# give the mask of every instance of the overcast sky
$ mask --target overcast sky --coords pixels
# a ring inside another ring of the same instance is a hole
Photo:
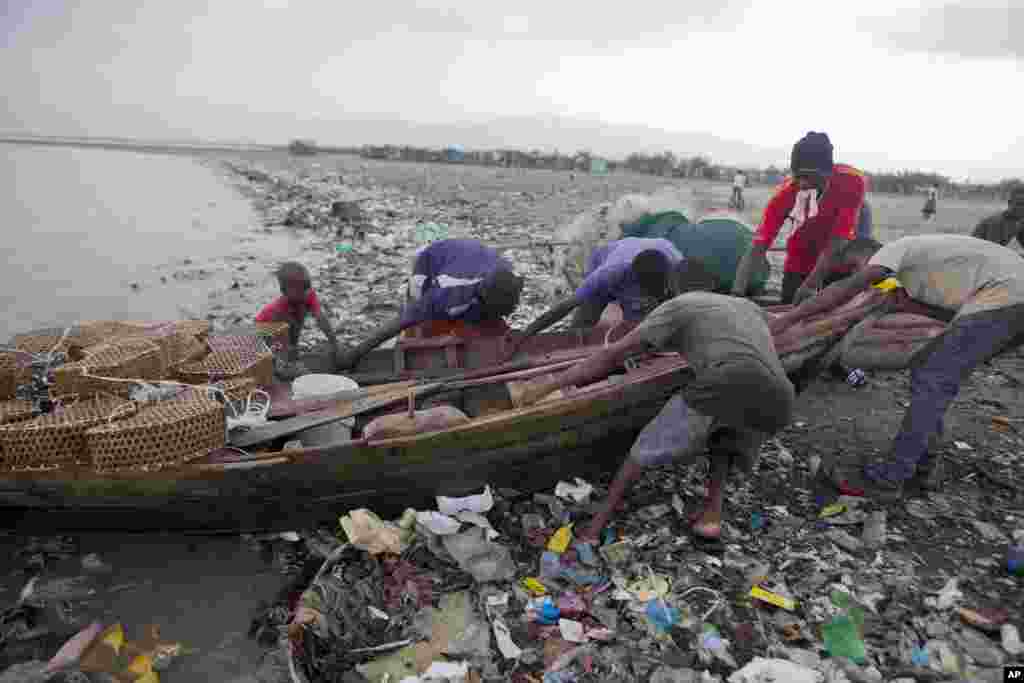
[[[828,131],[842,160],[869,168],[927,167],[958,177],[989,178],[1024,174],[1024,2],[1013,0],[944,3],[902,0],[728,2],[724,0],[594,3],[571,0],[427,3],[401,0],[370,2],[211,0],[59,2],[55,0],[3,0],[0,76],[7,105],[0,113],[0,130],[46,133],[167,137],[278,142],[296,135],[302,121],[330,122],[385,114],[423,123],[448,123],[508,116],[560,116],[681,131],[699,131],[764,147],[787,148],[807,130]],[[688,155],[702,150],[673,150]]]

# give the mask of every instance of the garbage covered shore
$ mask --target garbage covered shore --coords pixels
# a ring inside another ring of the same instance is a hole
[[[251,540],[273,551],[289,582],[279,593],[252,595],[253,613],[240,615],[238,628],[267,649],[262,667],[239,673],[236,681],[659,681],[1002,681],[1004,665],[1024,662],[1019,633],[1024,626],[1024,594],[1013,548],[1024,544],[1024,488],[1021,484],[1024,361],[1011,353],[974,372],[948,413],[941,488],[889,506],[834,491],[816,476],[832,461],[852,462],[887,447],[909,398],[906,372],[871,372],[862,387],[822,378],[800,397],[794,423],[766,445],[755,473],[728,486],[722,546],[705,548],[688,535],[686,517],[703,496],[703,472],[668,466],[645,472],[599,547],[580,546],[573,537],[605,494],[606,480],[572,481],[544,494],[490,489],[388,522],[367,511],[347,511],[336,526]],[[306,231],[315,286],[341,326],[338,338],[350,345],[396,312],[414,248],[439,234],[475,237],[493,244],[550,241],[571,218],[631,192],[653,193],[667,181],[638,175],[606,182],[551,173],[493,170],[480,174],[410,168],[380,180],[357,159],[301,162],[272,156],[228,160],[241,188],[257,205],[269,230]],[[75,544],[11,536],[19,568],[5,580],[1,680],[180,680],[181,661],[218,656],[152,632],[118,629],[118,614],[90,614],[90,601],[120,587],[104,582],[104,557],[75,556]],[[523,304],[511,322],[517,328],[537,316],[559,292],[555,253],[535,245],[506,252],[527,280]],[[243,283],[209,314],[224,327],[247,319],[263,302]],[[685,198],[697,213],[726,203],[728,188],[688,188]],[[43,615],[75,614],[60,631],[42,629]],[[308,347],[322,342],[310,328],[304,335]]]

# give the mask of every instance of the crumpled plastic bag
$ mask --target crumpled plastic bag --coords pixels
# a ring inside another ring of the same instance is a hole
[[[490,487],[486,486],[483,493],[469,496],[456,498],[443,496],[436,496],[439,513],[446,515],[453,516],[460,512],[465,511],[481,514],[487,512],[492,508],[494,503],[492,493]]]
[[[484,530],[479,527],[474,527],[464,532],[441,537],[444,547],[463,571],[470,573],[476,581],[481,583],[514,579],[516,569],[508,549],[487,539]]]
[[[357,509],[340,518],[340,523],[349,541],[352,545],[373,555],[386,552],[395,554],[399,554],[407,548],[407,534],[397,525],[380,519],[375,513],[366,509]]]
[[[821,683],[824,679],[824,675],[820,672],[808,668],[796,663],[780,659],[766,659],[759,657],[754,657],[749,663],[728,678],[728,683],[765,683],[769,681],[787,681],[787,683]]]
[[[574,483],[570,483],[562,481],[558,482],[555,489],[555,495],[560,498],[571,500],[577,503],[585,503],[593,492],[593,486],[584,480],[578,477],[574,479]]]
[[[467,680],[469,671],[468,666],[465,662],[433,662],[427,670],[419,677],[407,677],[402,679],[399,683],[417,683],[440,682],[450,683],[453,682],[461,682]]]

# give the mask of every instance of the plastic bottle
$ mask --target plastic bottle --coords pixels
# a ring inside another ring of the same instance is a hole
[[[850,617],[844,614],[835,617],[822,627],[825,647],[830,657],[846,657],[859,664],[865,662],[866,656],[865,645],[859,634],[855,624]]]
[[[849,385],[853,387],[860,387],[866,383],[866,375],[863,370],[856,368],[851,370],[847,375],[846,380]]]

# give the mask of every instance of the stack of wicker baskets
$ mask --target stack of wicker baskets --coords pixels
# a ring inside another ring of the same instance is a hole
[[[18,349],[39,355],[54,350],[69,354],[73,360],[53,369],[52,395],[64,405],[50,414],[33,417],[31,403],[13,400],[17,387],[30,379],[30,372],[18,353],[0,352],[0,467],[7,469],[29,469],[89,466],[101,471],[178,466],[226,444],[225,407],[204,389],[186,389],[171,399],[140,403],[129,398],[139,383],[172,379],[195,385],[217,384],[231,401],[244,399],[259,385],[269,385],[273,378],[273,354],[266,342],[287,339],[287,324],[270,324],[241,334],[210,336],[210,325],[203,320],[160,324],[100,322],[84,323],[69,330],[52,328],[18,336],[11,341]]]
[[[86,457],[86,433],[89,429],[122,415],[129,415],[137,412],[137,404],[116,398],[97,398],[83,400],[45,415],[12,424],[0,425],[0,459],[5,469],[36,469],[64,467],[83,463]]]
[[[168,400],[144,404],[135,415],[91,428],[85,434],[85,448],[89,462],[97,471],[113,471],[129,469],[175,467],[202,456],[226,444],[226,424],[223,406],[200,390],[186,390],[182,396]]]

